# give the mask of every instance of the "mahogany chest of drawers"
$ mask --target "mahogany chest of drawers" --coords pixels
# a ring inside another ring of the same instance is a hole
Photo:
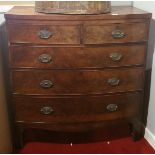
[[[151,14],[131,7],[113,7],[112,12],[108,14],[92,15],[69,15],[47,14],[35,13],[33,7],[15,7],[5,15],[9,42],[10,79],[12,96],[12,102],[16,126],[21,129],[30,128],[54,130],[55,131],[70,131],[74,132],[81,131],[93,130],[104,127],[104,125],[112,122],[125,121],[132,125],[132,134],[135,139],[139,137],[142,133],[143,124],[143,110],[144,106],[146,67],[147,48],[149,25]]]

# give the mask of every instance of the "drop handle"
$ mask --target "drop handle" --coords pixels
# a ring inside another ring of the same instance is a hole
[[[38,58],[39,62],[44,63],[50,63],[52,60],[51,56],[48,54],[41,54]]]
[[[114,52],[110,54],[109,57],[110,57],[112,61],[120,61],[122,59],[123,55],[122,54],[117,52]]]
[[[113,112],[118,110],[118,105],[116,104],[108,104],[106,108],[109,112]]]
[[[42,29],[44,30],[40,30],[38,33],[39,38],[40,36],[40,39],[48,39],[53,36],[53,33],[46,29]]]
[[[112,32],[111,34],[114,39],[120,39],[125,37],[125,33],[121,30],[117,29],[113,31]]]
[[[43,88],[50,88],[54,86],[53,82],[49,80],[44,80],[40,82],[40,86]]]
[[[40,110],[41,113],[45,115],[49,115],[53,113],[54,111],[52,107],[46,106],[44,108],[43,106]]]
[[[119,85],[120,81],[118,78],[114,77],[109,79],[108,79],[107,83],[111,86],[115,86]]]

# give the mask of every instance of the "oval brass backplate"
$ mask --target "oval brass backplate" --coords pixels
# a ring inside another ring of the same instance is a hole
[[[53,85],[52,81],[48,80],[44,80],[40,82],[40,86],[44,88],[49,88],[53,87],[54,83]]]
[[[109,57],[114,61],[120,61],[122,59],[123,55],[122,54],[117,52],[114,52],[110,54]]]
[[[42,29],[44,30],[40,30],[38,33],[38,36],[42,39],[48,39],[54,34],[46,29]]]
[[[41,54],[38,58],[38,60],[42,63],[48,63],[52,61],[52,59],[50,55],[48,54]]]
[[[45,115],[49,115],[53,113],[54,111],[52,107],[46,106],[44,107],[43,107],[40,109],[41,113]]]
[[[112,86],[116,86],[119,85],[120,81],[118,78],[113,77],[113,78],[108,79],[107,83]]]
[[[106,105],[108,106],[106,107],[108,111],[112,112],[117,111],[118,107],[117,104],[108,104],[110,105]]]
[[[112,31],[112,37],[116,39],[120,39],[125,37],[125,33],[122,31],[117,29],[117,30]]]

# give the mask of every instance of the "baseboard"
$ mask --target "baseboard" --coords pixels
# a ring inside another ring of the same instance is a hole
[[[144,137],[153,148],[155,149],[155,135],[153,135],[151,131],[147,128],[145,128],[145,133]]]

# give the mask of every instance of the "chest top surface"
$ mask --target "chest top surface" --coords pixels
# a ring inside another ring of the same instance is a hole
[[[136,19],[141,18],[151,18],[151,13],[138,9],[133,7],[115,6],[111,8],[111,12],[106,14],[90,15],[71,15],[53,14],[47,14],[39,13],[35,12],[35,8],[32,6],[15,6],[15,7],[5,14],[5,18],[8,19],[25,19],[32,20],[30,19],[37,20],[95,20],[112,19],[128,19],[132,18]]]

